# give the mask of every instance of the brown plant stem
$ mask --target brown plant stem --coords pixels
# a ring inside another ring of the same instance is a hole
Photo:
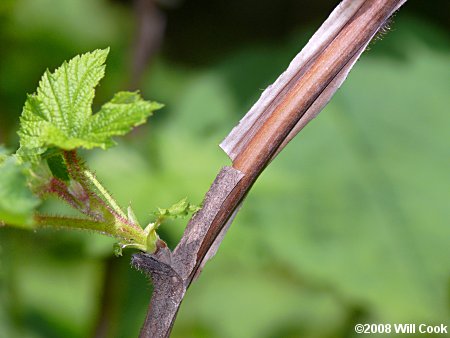
[[[323,108],[342,83],[359,56],[376,33],[388,19],[406,0],[344,0],[335,10],[302,51],[275,83],[266,90],[258,101],[224,141],[221,146],[234,162],[231,167],[222,168],[206,195],[202,209],[191,218],[181,239],[173,253],[165,247],[160,249],[156,255],[136,254],[132,260],[133,265],[150,275],[154,284],[154,292],[146,319],[140,337],[164,338],[169,336],[179,307],[187,289],[208,259],[214,254],[238,208],[260,174],[281,149]]]

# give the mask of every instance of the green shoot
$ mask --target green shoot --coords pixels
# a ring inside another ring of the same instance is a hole
[[[105,62],[110,49],[104,49],[77,56],[57,69],[52,73],[47,70],[42,77],[36,93],[29,95],[25,103],[20,121],[20,146],[15,155],[9,155],[5,149],[0,146],[0,225],[27,226],[37,228],[47,227],[95,231],[116,238],[118,241],[115,252],[120,255],[123,248],[132,248],[151,253],[156,251],[161,240],[155,231],[165,218],[184,216],[198,209],[184,200],[167,209],[160,209],[156,214],[156,220],[144,229],[140,225],[131,207],[127,208],[127,215],[111,195],[77,154],[77,148],[90,149],[96,147],[106,149],[116,144],[112,137],[127,134],[133,127],[143,124],[154,111],[163,108],[161,104],[143,100],[138,92],[119,92],[94,115],[91,108],[95,93],[95,88],[103,77],[105,72]],[[37,206],[49,196],[55,196],[84,216],[78,218],[42,214],[36,210]]]

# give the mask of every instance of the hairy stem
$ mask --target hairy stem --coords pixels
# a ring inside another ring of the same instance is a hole
[[[115,212],[123,218],[126,219],[127,217],[108,191],[105,189],[97,179],[94,174],[89,171],[90,170],[85,169],[83,172],[84,176],[93,184],[102,195]]]
[[[62,181],[58,179],[53,177],[51,180],[45,193],[53,194],[57,196],[62,200],[66,202],[71,207],[82,212],[85,212],[85,207],[70,193],[66,184]]]
[[[78,157],[76,150],[64,151],[64,158],[67,165],[70,176],[77,182],[78,182],[90,197],[94,204],[101,208],[122,223],[134,228],[141,229],[139,226],[130,221],[109,192],[103,186],[91,171],[82,163]]]
[[[109,230],[107,225],[103,222],[96,221],[87,219],[70,217],[60,216],[53,216],[41,215],[39,214],[34,216],[35,220],[36,227],[70,228],[73,229],[86,230],[95,231],[104,234],[112,236]]]
[[[73,229],[94,231],[103,234],[120,239],[134,245],[144,251],[146,250],[146,235],[141,228],[141,231],[121,224],[116,224],[88,219],[62,216],[52,216],[39,214],[35,216],[35,221],[36,227],[70,228]]]
[[[35,218],[38,228],[40,226],[70,228],[95,231],[115,237],[122,241],[121,246],[130,246],[144,251],[148,251],[147,242],[147,233],[138,225],[134,221],[130,221],[113,198],[101,184],[97,179],[93,173],[88,170],[78,157],[76,151],[73,151],[64,151],[63,155],[70,177],[70,182],[64,182],[56,178],[51,179],[46,192],[51,193],[56,195],[72,207],[87,216],[89,218],[75,218],[56,216],[37,215]]]

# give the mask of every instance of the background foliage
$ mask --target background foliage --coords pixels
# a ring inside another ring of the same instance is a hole
[[[217,255],[190,290],[176,322],[173,337],[261,338],[290,337],[347,337],[353,335],[353,325],[358,322],[405,323],[445,323],[450,317],[450,178],[448,92],[449,84],[449,30],[442,16],[448,2],[409,3],[396,17],[392,32],[363,55],[350,77],[323,113],[304,130],[258,180]],[[150,62],[138,80],[144,97],[166,103],[166,107],[112,150],[87,153],[89,163],[123,206],[131,202],[140,220],[151,221],[151,212],[187,196],[198,204],[221,166],[230,163],[217,145],[267,86],[274,80],[334,6],[334,1],[246,1],[219,2],[207,1],[160,1],[167,18],[167,30],[161,50]],[[112,257],[112,240],[92,234],[48,231],[30,231],[0,228],[0,337],[134,337],[143,320],[151,288],[145,278],[129,266],[129,254],[119,258]],[[33,92],[44,69],[57,67],[62,61],[87,50],[112,46],[106,76],[97,92],[96,102],[102,102],[137,79],[129,79],[136,31],[136,14],[128,1],[50,0],[2,0],[0,7],[0,142],[14,150],[17,145],[17,122],[27,93]],[[161,236],[173,246],[182,234],[185,221],[175,221],[161,227]],[[42,206],[54,213],[64,207],[55,202]]]

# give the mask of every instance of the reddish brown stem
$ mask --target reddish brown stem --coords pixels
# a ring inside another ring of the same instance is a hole
[[[223,148],[233,160],[233,166],[222,169],[206,195],[203,208],[193,216],[187,226],[182,238],[173,253],[164,248],[164,261],[157,255],[135,255],[132,263],[152,276],[155,289],[153,298],[140,337],[168,337],[172,328],[175,317],[185,292],[208,258],[213,255],[237,209],[263,170],[290,139],[316,114],[322,109],[342,82],[356,60],[375,34],[392,14],[405,0],[344,0],[331,16],[312,44],[307,46],[310,49],[300,56],[300,62],[290,66],[286,76],[282,75],[262,96],[249,113],[241,122],[249,126],[235,128],[225,142]]]

